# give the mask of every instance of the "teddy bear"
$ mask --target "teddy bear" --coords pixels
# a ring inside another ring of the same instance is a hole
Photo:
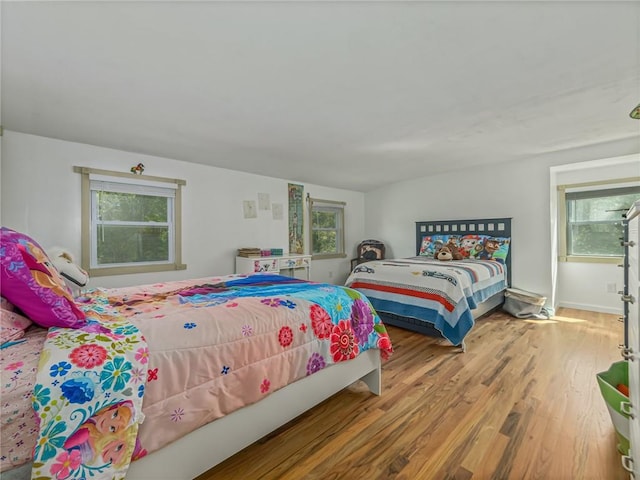
[[[442,261],[453,260],[461,260],[464,258],[462,254],[456,245],[452,243],[448,243],[443,246],[435,253],[434,258]]]
[[[453,259],[453,256],[450,249],[447,246],[443,246],[435,253],[434,258],[441,261],[449,261]]]
[[[463,256],[460,252],[457,246],[453,244],[448,244],[443,246],[435,253],[434,258],[442,261],[455,260],[462,260]]]

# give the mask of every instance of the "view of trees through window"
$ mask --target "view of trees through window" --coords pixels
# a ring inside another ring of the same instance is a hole
[[[597,192],[578,192],[574,194],[568,193],[566,198],[567,212],[567,254],[578,256],[623,256],[623,248],[620,243],[620,239],[623,235],[623,215],[640,196],[640,188],[618,189],[621,194],[615,194],[613,190],[608,190],[604,196],[597,196]]]
[[[328,254],[337,253],[338,249],[338,230],[339,226],[337,209],[315,209],[312,213],[312,254]]]
[[[169,229],[170,199],[166,197],[104,191],[95,191],[97,205],[97,247],[98,265],[145,262],[165,262],[169,260]]]

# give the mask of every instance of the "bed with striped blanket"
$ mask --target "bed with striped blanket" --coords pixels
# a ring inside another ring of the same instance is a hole
[[[424,237],[476,235],[495,238],[511,238],[511,218],[477,220],[426,222],[416,222],[416,251],[418,255],[414,257],[366,262],[355,267],[346,281],[346,285],[365,294],[385,323],[430,335],[442,336],[453,344],[466,349],[464,339],[473,327],[478,317],[500,306],[503,301],[503,293],[510,283],[510,249],[504,259],[481,259],[471,257],[455,261],[439,261],[428,255],[424,255]]]

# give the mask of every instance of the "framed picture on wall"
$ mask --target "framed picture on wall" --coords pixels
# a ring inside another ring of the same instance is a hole
[[[304,253],[304,235],[303,194],[303,186],[295,184],[288,184],[289,218],[289,253],[302,254]]]

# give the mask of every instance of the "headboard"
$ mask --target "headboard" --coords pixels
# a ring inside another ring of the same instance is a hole
[[[511,232],[511,218],[494,218],[490,219],[455,220],[435,221],[424,221],[416,222],[416,255],[419,255],[422,242],[422,238],[426,235],[446,234],[463,235],[469,234],[488,235],[499,237],[512,237]],[[511,280],[512,276],[511,262],[512,250],[512,242],[511,242],[505,263],[507,267],[507,278],[508,286],[512,286]]]

